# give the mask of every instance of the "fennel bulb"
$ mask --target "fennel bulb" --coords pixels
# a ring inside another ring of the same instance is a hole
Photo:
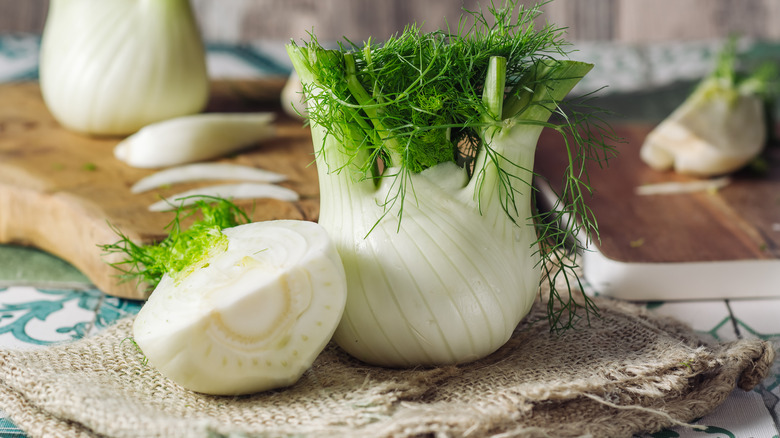
[[[104,135],[127,135],[146,125],[170,118],[199,112],[205,107],[208,96],[208,78],[202,41],[188,0],[51,0],[41,42],[40,65],[40,83],[44,100],[52,115],[67,129],[87,134]]]
[[[138,314],[133,325],[134,340],[150,363],[164,375],[184,387],[197,392],[221,395],[247,394],[292,385],[306,371],[328,342],[342,314],[346,293],[346,284],[341,261],[323,228],[312,222],[283,220],[251,223],[220,230],[228,242],[210,247],[207,254],[178,274],[166,273]]]
[[[767,124],[764,97],[770,71],[763,68],[750,77],[744,78],[737,76],[735,47],[732,42],[721,54],[717,68],[699,83],[690,96],[664,120],[648,134],[640,150],[640,158],[653,169],[661,171],[672,170],[678,173],[701,177],[708,177],[726,174],[739,170],[760,155],[767,141]]]
[[[537,140],[544,126],[577,137],[573,125],[547,122],[553,112],[561,112],[559,102],[592,66],[581,62],[550,59],[546,54],[560,52],[559,31],[549,26],[535,33],[531,25],[539,9],[521,10],[515,18],[513,3],[502,9],[490,9],[496,24],[488,27],[490,20],[477,15],[474,28],[457,27],[461,34],[423,33],[413,26],[381,45],[347,46],[329,51],[314,40],[302,46],[292,43],[286,49],[304,86],[320,181],[320,224],[328,231],[341,257],[346,271],[348,295],[344,315],[333,338],[346,352],[368,363],[397,367],[452,364],[480,359],[499,348],[509,339],[519,321],[528,313],[553,253],[546,243],[553,228],[537,234],[538,215],[533,209],[532,171]],[[574,170],[578,152],[573,150],[564,199],[573,199],[566,209],[584,218],[585,228],[591,224],[582,200],[581,170]],[[571,222],[568,230],[554,230],[563,234],[575,233],[580,225]]]

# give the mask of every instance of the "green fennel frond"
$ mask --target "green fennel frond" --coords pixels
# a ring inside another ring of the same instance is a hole
[[[175,211],[175,217],[166,227],[169,235],[157,243],[145,244],[136,243],[120,230],[112,226],[119,237],[118,242],[99,246],[106,254],[119,253],[125,257],[111,265],[121,272],[120,277],[125,281],[136,281],[147,284],[149,288],[154,288],[166,273],[173,276],[184,275],[196,267],[199,262],[215,251],[226,248],[227,240],[221,230],[250,222],[248,215],[234,203],[225,199],[199,196],[199,200],[188,206],[179,206]],[[186,229],[182,225],[183,221],[199,214]]]
[[[582,316],[578,310],[583,309],[586,317],[599,315],[598,310],[591,299],[584,292],[579,300],[572,295],[573,290],[585,291],[579,275],[578,255],[587,250],[587,241],[599,241],[598,224],[595,215],[587,203],[592,194],[587,167],[588,163],[595,163],[603,167],[616,153],[614,145],[619,139],[606,122],[600,119],[598,112],[583,114],[571,112],[566,123],[559,126],[556,130],[563,140],[568,160],[563,176],[561,189],[555,195],[554,204],[543,210],[537,211],[534,222],[537,228],[539,250],[543,274],[542,281],[546,282],[550,293],[547,303],[551,329],[558,331],[573,326]],[[592,136],[583,136],[580,132],[587,132]],[[561,283],[566,285],[562,293]]]

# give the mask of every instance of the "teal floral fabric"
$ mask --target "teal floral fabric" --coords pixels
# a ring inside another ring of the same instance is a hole
[[[79,339],[110,325],[119,319],[137,313],[141,306],[141,302],[110,297],[93,288],[75,289],[46,289],[30,287],[13,287],[0,290],[0,345],[43,346]]]

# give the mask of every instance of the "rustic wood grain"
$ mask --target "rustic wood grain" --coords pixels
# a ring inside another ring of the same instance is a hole
[[[594,242],[595,248],[609,259],[626,263],[680,263],[721,261],[780,259],[780,237],[776,229],[780,220],[780,148],[771,148],[771,170],[768,175],[757,177],[744,173],[734,174],[730,185],[715,192],[701,192],[685,194],[642,196],[635,194],[638,185],[678,181],[683,182],[695,179],[670,172],[657,172],[645,165],[639,158],[639,148],[652,126],[645,124],[615,125],[617,135],[625,141],[616,145],[618,156],[609,161],[608,167],[602,169],[592,163],[589,168],[594,195],[588,201],[599,224],[601,242]],[[560,192],[560,176],[565,163],[564,147],[559,136],[546,132],[541,139],[535,167],[539,173],[548,177],[554,188]]]
[[[143,286],[117,281],[118,272],[107,263],[120,259],[105,257],[98,245],[116,242],[118,238],[113,226],[137,242],[150,242],[164,238],[166,225],[173,219],[173,213],[150,213],[146,207],[161,197],[169,197],[189,188],[213,183],[189,183],[140,194],[131,194],[129,189],[136,181],[154,171],[132,168],[113,158],[113,149],[119,138],[90,138],[64,130],[49,114],[42,100],[37,82],[0,85],[0,242],[35,246],[58,256],[71,263],[83,273],[101,290],[111,295],[132,298],[144,298],[147,292]],[[288,219],[316,220],[318,216],[318,185],[310,134],[300,121],[290,119],[280,113],[277,117],[278,135],[274,140],[266,141],[231,158],[222,160],[269,169],[288,175],[290,180],[281,184],[297,191],[302,196],[299,202],[291,203],[273,200],[239,201],[255,220]],[[281,81],[214,83],[210,111],[277,110]]]
[[[682,40],[723,38],[732,35],[747,37],[777,39],[780,33],[776,24],[780,15],[780,3],[775,0],[687,0],[683,2],[676,0],[652,0],[634,1],[622,0],[617,8],[615,32],[615,40],[634,43]]]
[[[313,29],[322,40],[340,40],[342,36],[361,41],[370,36],[381,39],[403,29],[404,25],[414,22],[424,23],[425,30],[445,27],[445,18],[451,25],[456,22],[462,7],[473,9],[489,4],[486,0],[400,0],[390,1],[334,0],[191,0],[206,40],[231,43],[263,39],[285,40],[304,38]],[[775,0],[556,0],[544,6],[544,19],[567,29],[567,38],[572,41],[610,41],[638,43],[725,38],[733,34],[764,39],[780,39],[780,2]],[[0,0],[0,33],[17,32],[41,33],[49,0]],[[534,4],[529,0],[521,0],[526,5]]]

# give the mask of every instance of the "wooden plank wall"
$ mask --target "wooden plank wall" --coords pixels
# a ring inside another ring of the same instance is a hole
[[[304,38],[312,28],[322,40],[334,40],[346,36],[361,41],[370,35],[383,39],[413,21],[424,22],[426,30],[444,26],[444,16],[455,22],[463,5],[474,9],[480,0],[191,0],[200,21],[204,35],[210,41],[233,42],[257,39],[277,39]],[[635,43],[722,38],[732,34],[767,39],[780,39],[780,0],[556,0],[544,6],[544,18],[559,26],[568,28],[568,39],[575,41],[613,41]],[[0,0],[0,32],[40,32],[43,27],[48,0]],[[532,0],[522,0],[530,5]]]

